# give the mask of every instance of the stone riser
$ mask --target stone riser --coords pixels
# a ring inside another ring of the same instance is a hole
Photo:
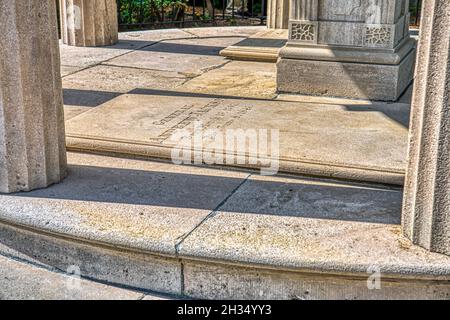
[[[139,252],[124,248],[111,247],[107,244],[91,243],[80,239],[66,238],[62,235],[57,236],[36,230],[0,223],[0,254],[13,257],[36,264],[57,269],[64,272],[71,266],[80,266],[82,276],[92,280],[147,291],[160,292],[182,297],[206,299],[292,299],[296,300],[323,299],[450,299],[450,285],[448,281],[419,280],[395,278],[383,279],[380,290],[367,288],[367,276],[359,274],[352,275],[318,274],[283,269],[265,268],[261,266],[239,265],[229,262],[204,261],[175,256],[169,257],[151,253]]]

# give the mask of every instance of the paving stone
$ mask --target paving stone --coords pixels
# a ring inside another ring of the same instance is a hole
[[[167,40],[145,48],[108,61],[108,65],[112,65],[130,67],[141,69],[147,69],[165,71],[177,72],[184,75],[193,76],[197,76],[213,68],[219,67],[226,62],[225,58],[219,56],[219,52],[224,48],[243,39],[238,37],[224,37],[220,38],[186,39],[182,40]]]
[[[97,91],[102,92],[125,93],[135,89],[172,89],[184,83],[186,78],[174,72],[165,72],[142,69],[103,65],[99,65],[79,72],[75,74],[67,76],[63,79],[63,88],[70,89],[79,90],[79,95],[72,97],[71,100],[75,100],[71,105],[77,104],[76,100],[80,100],[84,99],[83,95],[89,96],[90,93]],[[66,99],[69,94],[69,90],[66,94]]]
[[[276,68],[275,64],[269,63],[251,62],[233,61],[220,68],[212,70],[204,74],[189,81],[179,88],[180,91],[213,94],[234,97],[274,98],[276,94]]]
[[[82,106],[77,106],[65,105],[64,108],[64,118],[66,121],[71,119],[79,115],[80,114],[90,110],[90,107]]]
[[[127,42],[120,42],[117,44],[112,46],[96,47],[78,47],[65,45],[60,43],[60,47],[61,65],[68,67],[77,67],[84,68],[90,66],[95,65],[118,56],[128,53],[142,45],[142,43],[134,43],[129,41]]]
[[[138,49],[148,45],[153,44],[162,40],[179,39],[194,38],[195,36],[191,34],[180,29],[163,29],[159,30],[133,31],[119,33],[119,40],[124,43],[128,43],[127,42],[135,44],[135,49]]]
[[[83,69],[82,67],[78,67],[68,66],[61,65],[61,76],[64,77],[68,75],[72,74],[79,71]]]

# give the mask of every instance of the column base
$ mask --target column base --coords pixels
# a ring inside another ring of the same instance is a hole
[[[395,50],[388,51],[382,50],[370,50],[347,48],[338,48],[334,49],[329,47],[288,45],[280,51],[280,58],[277,64],[277,88],[280,93],[291,93],[322,96],[353,98],[387,101],[396,101],[407,88],[413,79],[416,53],[415,40],[409,39]]]

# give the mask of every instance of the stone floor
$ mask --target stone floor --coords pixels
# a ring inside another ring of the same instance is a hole
[[[280,129],[280,149],[281,171],[402,185],[406,155],[409,114],[410,89],[397,103],[389,103],[355,100],[283,95],[276,94],[276,63],[231,61],[218,54],[222,49],[238,43],[263,30],[263,27],[225,27],[214,28],[182,29],[120,33],[120,41],[116,46],[99,48],[77,48],[61,45],[62,66],[65,108],[69,150],[115,151],[122,154],[130,154],[167,158],[167,148],[172,146],[160,136],[191,114],[193,110],[182,111],[188,105],[194,105],[194,111],[211,102],[218,105],[213,110],[197,118],[205,123],[207,128],[234,129]],[[157,125],[158,121],[175,112],[179,115],[164,125]]]

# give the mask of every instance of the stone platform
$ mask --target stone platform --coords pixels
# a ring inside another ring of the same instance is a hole
[[[46,189],[20,194],[0,195],[0,254],[54,270],[66,271],[69,266],[78,266],[83,277],[113,285],[119,285],[142,291],[151,291],[191,298],[228,299],[407,299],[425,298],[448,299],[450,294],[450,258],[412,245],[400,235],[400,217],[402,194],[401,189],[288,176],[262,177],[251,172],[223,170],[99,156],[68,153],[69,175],[63,182]],[[373,272],[380,272],[380,289],[368,287],[367,282]]]
[[[190,112],[181,110],[184,106],[192,102],[196,110],[212,101],[219,102],[215,108],[198,118],[208,127],[217,127],[221,129],[280,129],[281,170],[286,172],[402,185],[405,165],[410,96],[408,94],[395,104],[360,100],[317,98],[305,96],[276,95],[276,68],[274,63],[242,61],[231,61],[219,55],[222,50],[267,32],[261,27],[227,27],[223,28],[183,29],[120,33],[120,42],[116,46],[97,48],[80,48],[61,46],[65,108],[67,124],[68,146],[70,150],[102,152],[169,159],[171,145],[164,139],[158,138],[163,131],[174,127],[177,121]],[[153,124],[175,111],[179,115],[163,125]]]

